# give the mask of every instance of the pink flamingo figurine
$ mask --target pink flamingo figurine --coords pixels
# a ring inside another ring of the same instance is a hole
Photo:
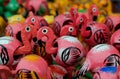
[[[10,71],[9,67],[11,67],[14,61],[14,55],[17,48],[21,46],[21,43],[16,39],[12,37],[4,36],[6,37],[1,37],[0,40],[0,52],[1,50],[0,57],[0,78],[3,79],[8,79],[9,75],[10,77],[12,73],[8,72]]]
[[[38,30],[37,37],[39,45],[41,45],[41,43],[45,43],[45,47],[46,53],[50,54],[54,54],[52,55],[53,59],[53,61],[54,59],[57,63],[66,68],[66,70],[70,70],[68,72],[70,77],[71,75],[72,77],[72,71],[74,68],[74,67],[77,63],[82,58],[85,53],[84,54],[84,49],[82,45],[77,38],[70,36],[63,36],[57,39],[56,38],[56,37],[53,31],[50,27],[43,27]]]
[[[99,11],[98,7],[94,4],[92,4],[89,9],[87,15],[88,16],[90,21],[96,21],[99,13]]]
[[[32,52],[32,44],[31,46],[32,42],[36,42],[37,40],[36,36],[37,34],[37,30],[33,25],[27,24],[25,23],[24,25],[23,23],[23,27],[20,32],[21,40],[21,41],[23,45],[16,50],[15,53],[16,54],[27,54]]]
[[[73,23],[72,19],[69,14],[62,14],[58,15],[56,18],[55,16],[55,20],[53,24],[52,28],[56,36],[60,36],[60,34],[61,28],[65,26],[66,25],[72,25],[73,27]]]
[[[18,64],[15,71],[14,70],[14,74],[16,74],[16,78],[14,79],[51,79],[51,75],[50,68],[48,66],[47,62],[41,57],[37,55],[33,54],[29,55],[28,55],[22,58]]]
[[[16,50],[15,54],[27,54],[31,52],[32,50],[32,42],[38,41],[37,40],[36,36],[37,34],[37,28],[32,25],[25,23],[22,24],[18,23],[16,24],[15,24],[7,26],[6,30],[6,34],[9,35],[10,35],[15,38],[19,40],[22,44],[22,46],[21,46]]]
[[[43,17],[34,15],[32,12],[29,12],[29,17],[26,18],[25,23],[28,23],[34,25],[38,30],[40,27],[47,26],[48,26],[48,23],[47,22]]]
[[[109,40],[110,36],[110,32],[108,28],[105,24],[93,22],[89,22],[85,15],[81,15],[80,21],[82,25],[80,32],[82,37],[85,42],[91,46],[94,46],[98,44],[107,43]]]
[[[119,60],[120,60],[120,56],[119,52],[114,46],[107,44],[101,44],[94,46],[88,53],[86,57],[86,59],[84,63],[79,71],[79,75],[76,77],[79,77],[83,75],[88,71],[91,70],[93,72],[95,72],[99,69],[104,66],[111,66],[118,67],[120,65]]]

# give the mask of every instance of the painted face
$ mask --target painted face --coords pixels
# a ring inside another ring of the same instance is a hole
[[[22,69],[18,70],[16,77],[16,79],[40,79],[35,71],[31,71],[26,69]]]

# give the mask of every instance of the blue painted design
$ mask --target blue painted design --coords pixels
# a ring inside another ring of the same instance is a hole
[[[115,74],[117,72],[117,68],[112,66],[106,66],[100,69],[100,71],[104,72],[111,73]]]

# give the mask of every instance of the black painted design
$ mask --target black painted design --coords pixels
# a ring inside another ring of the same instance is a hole
[[[117,54],[113,54],[109,56],[104,60],[104,64],[107,66],[115,66],[116,67],[120,65],[120,56],[116,55]]]
[[[81,53],[80,49],[79,49],[76,47],[69,47],[67,48],[62,52],[62,56],[61,57],[62,61],[67,65],[73,65],[81,59],[81,55],[80,57]]]
[[[39,52],[42,57],[45,57],[46,56],[45,45],[46,43],[41,40],[39,40],[38,43],[40,47],[40,52]]]
[[[8,51],[7,51],[6,47],[1,44],[0,45],[1,48],[0,57],[4,66],[5,65],[8,63],[9,59]]]
[[[94,34],[94,40],[97,44],[101,44],[106,42],[104,36],[103,32],[101,31],[103,30],[97,30]]]
[[[40,79],[36,72],[35,71],[31,71],[26,69],[21,69],[17,71],[16,78],[19,79],[33,79],[33,75],[34,77],[34,79]]]

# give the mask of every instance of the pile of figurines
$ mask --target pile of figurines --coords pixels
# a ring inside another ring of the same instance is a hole
[[[22,4],[22,0],[18,0],[18,2],[15,0],[10,0],[10,2],[0,2],[2,5],[6,5],[5,11],[8,11],[8,15],[12,17],[5,16],[2,14],[6,14],[5,13],[1,13],[3,17],[0,17],[0,27],[2,31],[0,33],[1,33],[0,42],[0,79],[120,79],[120,52],[119,54],[120,48],[120,16],[112,16],[112,15],[105,18],[105,21],[101,22],[96,21],[100,15],[98,6],[94,4],[91,4],[89,8],[86,12],[79,12],[77,7],[71,7],[68,11],[63,14],[62,13],[55,16],[55,18],[52,16],[42,16],[43,14],[45,15],[50,12],[49,11],[48,7],[47,2],[46,0],[26,0],[26,4]],[[23,12],[23,13],[16,15],[12,14],[16,12],[22,12]],[[18,11],[18,6],[22,6],[22,8]],[[29,15],[23,17],[24,13],[28,14]],[[9,6],[14,8],[9,9],[8,10]],[[3,19],[4,17],[7,21],[7,22]],[[13,6],[11,3],[14,3],[14,7]],[[41,16],[37,15],[40,14]]]

